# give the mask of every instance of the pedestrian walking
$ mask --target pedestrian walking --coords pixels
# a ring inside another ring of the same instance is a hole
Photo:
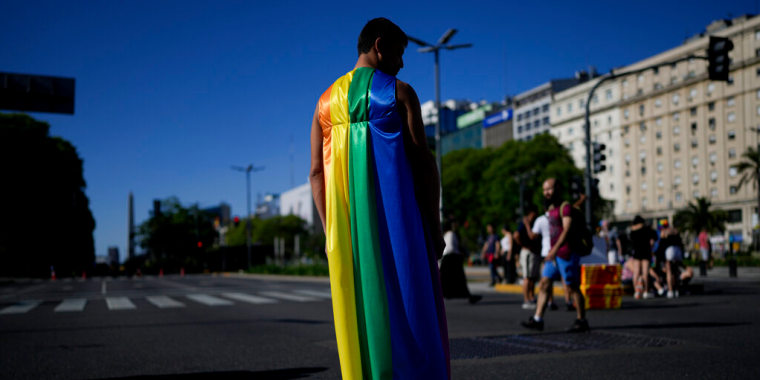
[[[568,287],[571,297],[576,305],[576,312],[577,318],[567,332],[585,332],[590,330],[585,314],[585,304],[584,297],[580,290],[580,254],[572,251],[570,241],[576,237],[570,235],[573,221],[571,209],[571,205],[567,202],[563,202],[561,195],[561,187],[556,179],[550,178],[544,181],[542,188],[544,199],[548,209],[551,240],[551,248],[546,258],[539,289],[538,303],[535,314],[522,324],[526,328],[537,330],[543,330],[544,326],[543,316],[548,302],[548,289],[553,279],[560,275]]]
[[[502,260],[501,261],[503,267],[504,279],[506,283],[512,284],[516,282],[516,255],[513,243],[512,232],[508,229],[507,225],[504,225],[501,230],[502,237],[500,241],[501,255]]]
[[[494,233],[493,226],[489,223],[486,227],[487,235],[481,251],[481,257],[488,265],[491,278],[490,286],[493,286],[498,283],[501,283],[503,279],[499,274],[497,270],[498,264],[498,254],[500,251],[500,242],[498,238]]]
[[[678,285],[680,276],[680,269],[682,265],[684,247],[683,242],[677,229],[673,228],[669,228],[663,231],[665,235],[661,244],[664,245],[665,253],[665,267],[666,279],[668,287],[667,298],[677,298],[679,295],[679,289]]]
[[[535,288],[535,284],[540,278],[541,262],[540,249],[540,238],[532,232],[532,227],[537,215],[537,206],[530,204],[525,207],[525,216],[518,222],[517,237],[517,242],[522,246],[519,259],[523,277],[523,291],[524,301],[522,307],[524,309],[536,309]]]
[[[445,232],[444,237],[445,246],[440,266],[440,274],[443,297],[447,299],[460,298],[467,298],[471,304],[477,303],[483,298],[479,295],[472,295],[469,290],[466,277],[463,266],[464,259],[464,255],[460,249],[459,242],[459,238],[457,233],[458,225],[455,221],[447,221],[444,227]]]
[[[408,42],[406,34],[395,24],[385,18],[376,18],[366,24],[359,35],[357,60],[354,69],[337,79],[320,97],[313,118],[311,132],[311,163],[310,180],[315,203],[325,230],[337,346],[343,379],[359,379],[363,378],[450,379],[449,341],[437,261],[441,257],[444,246],[439,217],[439,178],[435,160],[428,148],[419,101],[413,88],[395,77],[403,65],[403,55]]]
[[[648,277],[650,264],[652,257],[652,251],[657,235],[652,229],[645,225],[644,219],[640,216],[636,215],[631,226],[630,239],[633,250],[633,273],[634,295],[634,299],[649,298],[650,294],[648,290],[649,281]]]

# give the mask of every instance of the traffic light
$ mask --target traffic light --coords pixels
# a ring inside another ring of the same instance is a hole
[[[235,216],[233,220],[234,224],[235,227],[239,226],[240,220],[241,219],[237,216]]]
[[[604,153],[605,148],[606,148],[605,144],[594,142],[593,145],[593,173],[596,174],[602,172],[606,170],[606,166],[604,164],[606,157]]]
[[[729,69],[730,62],[728,54],[735,47],[729,38],[710,36],[709,45],[707,52],[709,65],[708,66],[708,75],[710,80],[719,81],[729,81]]]

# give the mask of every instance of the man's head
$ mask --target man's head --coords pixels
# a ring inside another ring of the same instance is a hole
[[[531,203],[529,203],[525,208],[525,215],[531,222],[535,220],[538,214],[538,209],[535,204]]]
[[[404,51],[408,43],[408,39],[405,33],[399,27],[389,20],[385,18],[376,18],[369,21],[364,27],[360,33],[357,46],[359,55],[365,54],[369,55],[376,68],[388,74],[396,76],[403,65],[403,58]]]
[[[546,205],[552,205],[556,206],[560,204],[561,198],[559,182],[554,178],[547,178],[543,183],[542,189],[545,202]]]
[[[490,224],[489,223],[486,227],[487,232],[489,235],[493,234],[493,226]]]

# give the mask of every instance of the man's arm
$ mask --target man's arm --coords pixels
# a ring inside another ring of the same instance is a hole
[[[325,191],[325,184],[322,147],[323,145],[323,139],[322,130],[320,125],[318,115],[319,107],[317,104],[312,121],[310,141],[311,149],[311,167],[309,177],[314,201],[322,223],[324,233],[326,233],[326,214]]]
[[[405,147],[412,169],[417,198],[422,215],[432,228],[431,234],[436,255],[440,258],[445,245],[442,236],[439,212],[440,192],[440,183],[439,174],[435,159],[428,147],[422,119],[419,100],[413,88],[404,82],[397,79],[397,93],[398,107],[404,127]]]
[[[563,230],[558,238],[558,239],[549,252],[546,258],[546,261],[550,261],[554,259],[558,250],[564,243],[566,239],[569,232],[572,221],[571,217],[568,215],[562,217]]]

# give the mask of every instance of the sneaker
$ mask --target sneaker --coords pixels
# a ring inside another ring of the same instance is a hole
[[[641,292],[637,291],[634,294],[634,299],[641,299]]]
[[[576,309],[574,305],[569,303],[567,304],[566,305],[566,311],[571,312],[576,311]]]
[[[552,302],[553,303],[549,303],[549,306],[548,304],[550,310],[554,311],[558,310],[558,306],[554,303]]]
[[[677,290],[674,291],[674,296],[675,298],[679,298],[679,291]]]
[[[643,295],[643,299],[648,299],[652,297],[651,293],[647,292],[644,292]]]
[[[531,310],[536,309],[536,304],[534,303],[528,302],[524,302],[522,305],[522,309]]]
[[[482,295],[471,295],[469,298],[469,302],[470,304],[474,304],[480,301],[483,297]]]
[[[589,332],[590,328],[587,321],[585,319],[581,320],[580,319],[576,319],[572,326],[566,330],[566,331],[570,333],[574,333]]]
[[[657,295],[661,297],[666,294],[666,290],[664,287],[662,288],[657,291]]]
[[[521,322],[521,325],[526,328],[539,331],[543,331],[544,325],[544,324],[543,320],[539,322],[534,319],[535,318],[531,316],[528,320],[528,321]]]
[[[674,298],[675,296],[674,292],[672,291],[668,291],[667,294],[667,298],[670,299]]]

